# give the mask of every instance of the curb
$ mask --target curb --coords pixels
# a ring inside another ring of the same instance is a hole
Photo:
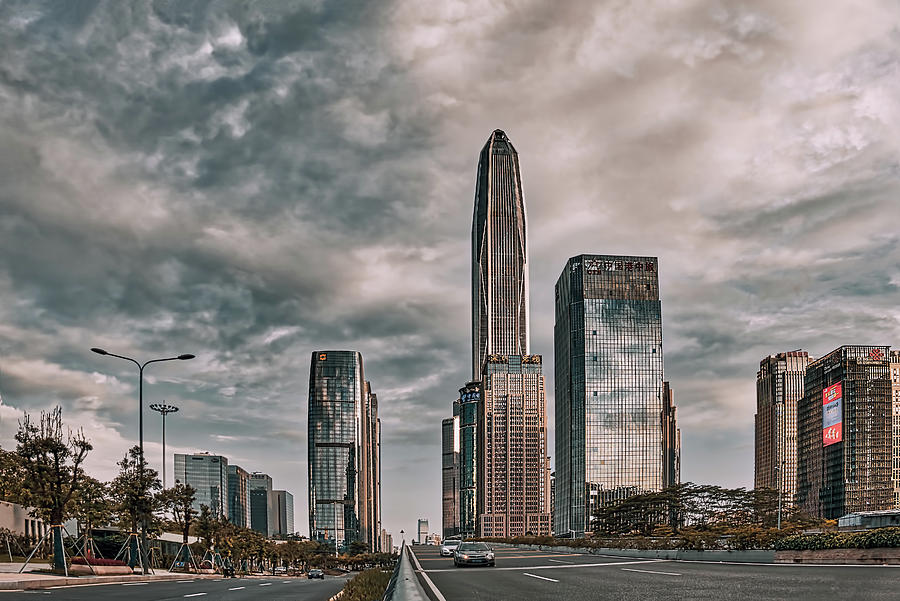
[[[221,574],[211,575],[202,574],[196,575],[184,574],[182,575],[138,576],[108,576],[86,577],[58,577],[42,579],[16,580],[0,580],[0,591],[25,590],[31,590],[62,586],[117,583],[124,582],[144,582],[181,580],[189,577],[204,579],[221,578]]]

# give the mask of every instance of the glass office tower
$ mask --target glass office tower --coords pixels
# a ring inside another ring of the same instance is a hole
[[[442,538],[455,537],[459,532],[459,421],[459,417],[456,416],[442,420]]]
[[[317,351],[312,354],[309,383],[308,449],[309,503],[310,538],[344,550],[354,541],[365,542],[373,550],[377,549],[380,532],[374,531],[380,524],[379,501],[380,487],[378,483],[380,427],[377,418],[377,400],[364,376],[362,355],[355,351]]]
[[[213,516],[227,518],[229,514],[228,492],[228,458],[207,453],[197,454],[175,454],[174,458],[175,478],[179,482],[190,485],[197,491],[193,505],[194,510],[199,511],[202,504],[209,507]]]
[[[667,459],[664,447],[673,443],[665,441],[662,428],[673,429],[674,409],[663,407],[670,402],[664,389],[661,310],[655,257],[582,255],[569,259],[556,285],[555,359],[556,391],[556,448],[554,534],[580,536],[591,529],[591,516],[601,505],[643,492],[662,490]]]
[[[250,477],[249,484],[250,512],[250,527],[254,530],[261,533],[268,538],[275,532],[275,515],[272,478],[267,474],[259,472],[253,472]]]
[[[249,486],[250,474],[239,466],[231,464],[227,466],[228,480],[228,489],[229,521],[233,524],[243,527],[250,527],[250,507]]]
[[[275,510],[275,530],[274,534],[281,536],[286,536],[294,534],[293,496],[290,492],[283,490],[272,490],[273,502]]]
[[[503,131],[498,129],[493,132],[481,152],[478,164],[472,234],[472,274],[473,380],[479,380],[487,356],[492,354],[509,355],[528,355],[528,323],[529,319],[528,282],[525,211],[517,152]]]
[[[459,533],[463,538],[476,536],[477,511],[478,435],[477,430],[482,393],[480,381],[471,381],[459,390],[459,396],[453,407],[454,417],[459,423],[459,449],[458,486]]]
[[[798,405],[798,449],[797,492],[799,508],[813,515],[832,520],[853,512],[884,510],[893,508],[892,449],[892,393],[890,349],[886,346],[845,345],[808,364],[806,369],[803,398]]]

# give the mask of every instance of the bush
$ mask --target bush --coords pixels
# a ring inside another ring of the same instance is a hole
[[[861,532],[851,533],[828,532],[808,535],[799,534],[785,537],[775,542],[774,546],[775,550],[819,550],[847,548],[852,549],[883,548],[888,547],[900,547],[900,527],[885,527]]]
[[[353,579],[349,581],[343,590],[342,601],[370,601],[373,599],[381,599],[383,596],[392,576],[392,572],[385,572],[378,569],[370,569],[356,575]]]
[[[117,560],[91,557],[93,558],[73,557],[71,561],[72,565],[81,565],[104,566],[127,566],[127,563]]]

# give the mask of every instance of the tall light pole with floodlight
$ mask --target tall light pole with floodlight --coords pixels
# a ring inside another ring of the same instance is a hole
[[[139,372],[139,446],[140,450],[139,469],[139,474],[141,485],[143,485],[144,459],[143,434],[143,404],[142,399],[143,377],[143,371],[146,366],[153,363],[177,360],[188,360],[196,357],[192,354],[183,354],[173,357],[153,359],[141,363],[135,359],[128,357],[112,353],[100,348],[94,347],[89,350],[100,355],[113,357],[129,361],[138,366]],[[142,570],[145,574],[149,564],[146,555],[146,533],[147,527],[146,516],[142,516],[141,531],[141,554]]]
[[[160,413],[162,417],[162,483],[164,490],[166,487],[166,451],[166,418],[169,413],[173,413],[179,411],[179,407],[163,403],[155,403],[150,405],[151,409]]]

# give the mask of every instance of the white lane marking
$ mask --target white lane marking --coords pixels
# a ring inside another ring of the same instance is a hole
[[[150,584],[147,582],[138,582],[134,583],[124,583],[123,586],[140,586]]]
[[[230,591],[238,590],[242,590],[246,588],[243,586],[239,586],[241,587],[235,587],[227,589]]]
[[[194,582],[194,580],[178,580],[177,583],[190,583]]]
[[[207,595],[207,593],[205,592],[201,592],[197,593],[189,594],[184,595],[185,598],[192,597]]]
[[[273,584],[271,583],[263,583],[259,584],[259,586],[269,586]]]
[[[574,562],[560,560],[552,559],[548,558],[548,561],[559,563],[568,564],[573,564]]]
[[[636,572],[652,574],[656,574],[674,576],[682,576],[682,574],[678,573],[667,572],[644,570],[624,568],[620,568],[624,571]]]
[[[645,564],[653,564],[670,561],[672,560],[640,560],[638,561],[615,562],[599,563],[593,563],[554,565],[548,565],[517,567],[501,567],[485,568],[471,567],[466,570],[478,570],[482,571],[486,570],[497,571],[514,571],[535,570],[552,569],[556,570],[563,569],[586,568],[593,567],[606,567],[626,565]],[[447,568],[445,569],[435,569],[427,570],[428,573],[449,572],[460,571],[456,568]]]
[[[426,582],[438,601],[446,601],[446,598],[441,593],[431,580],[425,570],[423,570],[421,565],[414,552],[412,552],[411,548],[407,547],[409,553],[413,560],[417,572],[421,573],[425,582]],[[443,570],[447,572],[452,570]]]
[[[559,582],[559,580],[544,577],[528,573],[524,573],[525,576],[529,576],[530,577],[547,581],[555,582]]]

